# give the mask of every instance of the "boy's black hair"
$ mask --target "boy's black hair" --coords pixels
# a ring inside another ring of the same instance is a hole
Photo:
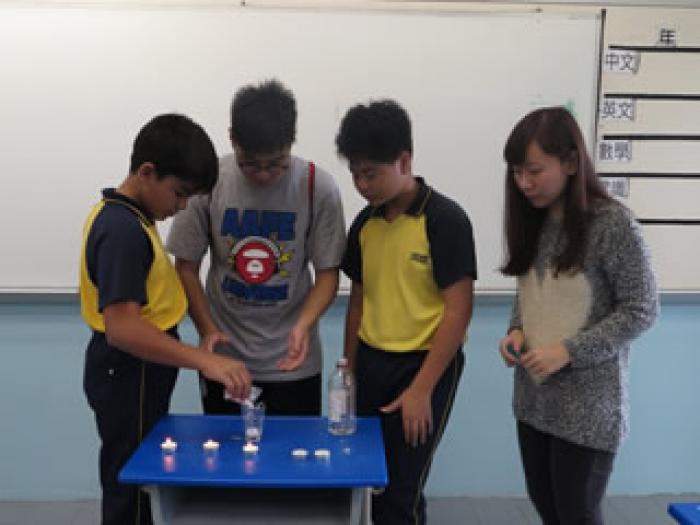
[[[383,163],[396,161],[402,152],[406,151],[412,154],[413,150],[410,119],[406,111],[394,100],[387,100],[371,101],[367,105],[359,104],[349,109],[341,121],[340,128],[336,139],[337,153],[349,161],[364,160]]]
[[[187,184],[193,194],[210,192],[216,183],[218,176],[218,160],[214,146],[204,129],[186,116],[178,114],[163,114],[155,117],[142,127],[134,140],[130,163],[130,173],[135,173],[143,163],[149,162],[153,164],[158,178],[173,176]]]
[[[294,142],[296,137],[296,123],[297,113],[295,99],[293,93],[277,80],[271,79],[256,85],[248,85],[238,90],[233,99],[231,106],[231,138],[248,154],[257,154],[272,153],[291,146]]]

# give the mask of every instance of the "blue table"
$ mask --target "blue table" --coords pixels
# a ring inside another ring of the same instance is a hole
[[[311,523],[317,518],[325,523],[332,522],[368,523],[370,488],[387,486],[387,474],[379,418],[358,418],[357,432],[350,436],[335,436],[328,433],[326,417],[266,417],[258,454],[243,453],[243,423],[240,417],[228,416],[168,415],[158,422],[121,471],[119,478],[121,482],[143,485],[151,495],[154,524],[176,523],[179,515],[185,519],[191,514],[193,524],[215,519],[217,513],[229,523],[233,518],[249,522],[302,523]],[[167,436],[177,443],[177,449],[171,453],[163,452],[160,446]],[[202,445],[209,438],[220,443],[218,451],[206,452]],[[291,453],[296,447],[308,450],[309,456],[303,459],[293,457]],[[331,456],[326,459],[314,457],[316,449],[327,449]]]
[[[700,525],[700,502],[694,503],[673,503],[669,504],[668,509],[669,514],[674,517],[679,524],[684,525]]]

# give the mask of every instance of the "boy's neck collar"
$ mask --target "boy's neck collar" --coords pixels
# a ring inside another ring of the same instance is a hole
[[[106,188],[102,190],[103,199],[106,200],[118,201],[134,209],[144,220],[150,224],[154,224],[155,222],[151,213],[146,210],[143,206],[139,204],[137,200],[120,186],[119,188]]]
[[[426,184],[424,178],[417,176],[412,177],[416,185],[412,189],[415,193],[415,195],[406,209],[397,214],[397,216],[403,214],[418,216],[422,214],[428,199],[432,192],[432,188]],[[382,205],[372,209],[372,215],[376,216],[387,217],[387,212],[386,205]]]

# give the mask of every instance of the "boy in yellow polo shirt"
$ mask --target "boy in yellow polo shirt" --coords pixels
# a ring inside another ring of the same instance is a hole
[[[405,110],[394,101],[384,100],[353,107],[344,115],[336,141],[338,153],[347,160],[356,189],[369,202],[352,223],[342,268],[352,281],[345,330],[345,354],[356,373],[358,415],[381,415],[389,479],[386,489],[372,498],[372,518],[375,525],[425,523],[425,502],[423,491],[433,455],[446,425],[464,364],[461,348],[472,311],[473,281],[476,277],[475,251],[470,220],[458,204],[434,190],[412,172],[412,144],[410,120]]]
[[[94,413],[101,444],[99,464],[102,493],[102,525],[152,524],[148,497],[135,486],[118,484],[118,474],[143,437],[168,410],[179,366],[200,370],[206,377],[219,382],[235,397],[246,397],[250,384],[249,372],[242,363],[213,353],[213,346],[223,341],[222,337],[206,339],[198,349],[179,342],[177,327],[187,309],[185,293],[173,266],[163,248],[154,223],[183,209],[190,195],[210,191],[217,179],[218,161],[213,145],[202,128],[183,115],[170,114],[155,117],[141,129],[133,144],[129,174],[119,187],[104,190],[102,198],[89,215],[84,226],[80,270],[81,313],[93,332],[86,351],[83,389]]]

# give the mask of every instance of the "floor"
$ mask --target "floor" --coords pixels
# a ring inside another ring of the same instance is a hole
[[[429,501],[429,521],[440,525],[453,524],[498,525],[540,525],[534,509],[528,500],[520,498],[437,498]],[[606,498],[603,508],[605,525],[670,525],[676,523],[667,513],[668,502],[683,502],[700,501],[700,494],[683,495],[619,496]]]
[[[429,522],[444,525],[454,524],[475,525],[538,525],[537,516],[528,500],[520,498],[431,498],[428,504]],[[0,501],[0,525],[72,525],[95,524],[99,523],[99,503],[93,500],[78,501],[39,502],[33,501],[21,502],[9,501]],[[681,502],[700,501],[700,494],[680,495],[618,496],[607,498],[604,504],[605,525],[671,525],[675,523],[668,515],[666,510],[669,502]]]

